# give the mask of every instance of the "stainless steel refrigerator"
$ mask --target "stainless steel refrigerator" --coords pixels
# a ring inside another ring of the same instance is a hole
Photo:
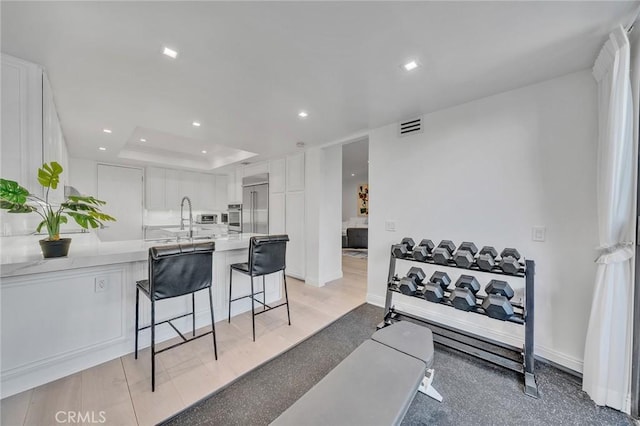
[[[243,223],[242,230],[243,233],[253,233],[268,234],[269,230],[269,182],[268,173],[245,177],[242,182],[243,190],[243,206],[242,219]]]

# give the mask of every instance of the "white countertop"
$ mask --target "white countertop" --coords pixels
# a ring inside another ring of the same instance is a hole
[[[149,247],[161,245],[176,244],[176,242],[160,242],[137,240],[106,242],[100,241],[94,233],[74,234],[62,237],[71,237],[72,241],[68,257],[43,259],[38,241],[44,237],[37,236],[0,237],[0,277],[6,277],[64,270],[147,260]],[[215,241],[215,251],[224,251],[248,248],[250,237],[258,234],[231,234],[223,237],[217,237],[211,240],[197,240],[193,242]]]

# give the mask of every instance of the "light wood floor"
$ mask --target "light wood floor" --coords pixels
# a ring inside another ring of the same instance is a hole
[[[156,356],[156,391],[152,393],[150,387],[150,355],[148,349],[142,350],[137,361],[131,354],[1,400],[1,425],[6,426],[29,425],[42,426],[56,424],[55,413],[61,411],[94,412],[95,420],[100,421],[99,412],[103,410],[107,425],[152,425],[169,417],[284,351],[366,301],[367,260],[343,256],[343,278],[320,288],[309,286],[295,279],[288,279],[292,326],[287,325],[285,307],[256,317],[256,343],[251,339],[251,314],[246,313],[233,318],[231,324],[221,321],[216,323],[217,340],[219,355],[218,360],[214,360],[212,340],[209,335]]]

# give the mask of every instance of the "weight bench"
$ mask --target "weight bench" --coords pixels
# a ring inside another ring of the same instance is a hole
[[[430,329],[405,321],[401,321],[377,331],[339,364],[326,376],[276,419],[271,425],[392,425],[400,424],[418,390],[441,402],[442,397],[431,385],[433,374],[432,366],[434,354],[432,333]]]

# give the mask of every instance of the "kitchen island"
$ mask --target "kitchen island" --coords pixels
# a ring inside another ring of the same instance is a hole
[[[132,352],[134,347],[135,281],[147,277],[147,260],[149,247],[176,243],[176,241],[133,241],[101,242],[93,233],[68,235],[73,239],[68,257],[43,260],[36,236],[0,238],[1,354],[2,362],[1,377],[3,398]],[[227,236],[194,242],[215,241],[213,261],[213,288],[215,319],[220,321],[228,317],[229,264],[247,261],[249,240],[254,234],[232,234]],[[155,310],[160,320],[191,311],[191,297],[179,297],[159,302]],[[203,291],[196,294],[196,328],[210,325],[208,294]],[[281,275],[275,274],[266,278],[266,298],[268,302],[281,298]],[[234,296],[249,293],[249,278],[239,273],[234,279]],[[147,297],[141,296],[140,324],[145,326],[150,320],[150,305]],[[175,337],[175,333],[165,324],[156,327],[157,342]],[[232,316],[251,309],[250,298],[233,304]],[[191,331],[191,320],[189,316],[174,322],[182,332]],[[149,346],[149,329],[140,333],[140,348]]]

